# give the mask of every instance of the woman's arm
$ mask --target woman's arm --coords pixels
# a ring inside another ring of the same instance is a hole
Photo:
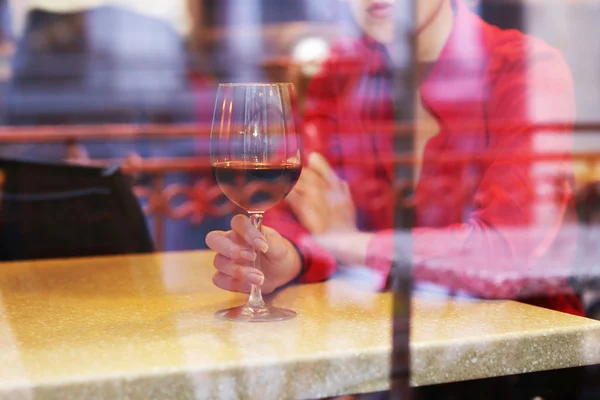
[[[400,261],[398,265],[412,265],[414,279],[441,284],[454,291],[462,290],[481,297],[496,298],[547,295],[554,291],[571,290],[565,285],[571,266],[576,234],[575,227],[565,225],[572,212],[572,198],[570,190],[571,165],[569,160],[558,161],[552,165],[554,177],[562,184],[544,188],[553,191],[556,201],[554,210],[545,213],[538,200],[540,182],[536,181],[531,163],[517,161],[518,155],[538,151],[534,146],[541,133],[535,125],[541,123],[562,123],[562,131],[554,133],[553,144],[565,152],[570,152],[570,128],[574,115],[573,85],[569,71],[559,54],[546,51],[532,58],[517,60],[505,66],[493,85],[488,102],[489,152],[492,158],[475,193],[475,208],[464,223],[442,229],[416,228],[408,235],[397,232],[380,232],[369,240],[366,263],[386,277],[392,261]]]

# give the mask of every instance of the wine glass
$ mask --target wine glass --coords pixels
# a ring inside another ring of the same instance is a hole
[[[293,85],[289,83],[269,83],[237,84],[219,84],[214,111],[210,144],[211,162],[214,178],[225,195],[248,213],[253,224],[260,230],[264,212],[285,198],[295,185],[300,175],[302,167],[302,139],[297,129],[295,95]],[[260,285],[252,285],[248,302],[244,305],[216,312],[218,317],[236,321],[263,322],[289,319],[297,315],[294,311],[270,306],[263,301]],[[255,262],[255,267],[260,269],[259,256]]]

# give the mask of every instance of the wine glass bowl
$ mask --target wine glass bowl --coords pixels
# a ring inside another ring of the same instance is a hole
[[[279,203],[291,190],[300,176],[301,165],[289,163],[260,164],[262,163],[251,164],[240,162],[227,162],[213,163],[213,174],[221,189],[226,196],[237,205],[250,213],[264,212]]]
[[[248,213],[254,225],[260,230],[263,213],[284,199],[299,179],[302,167],[302,139],[297,128],[296,105],[293,85],[289,83],[258,83],[254,84],[220,84],[217,92],[210,143],[211,164],[215,180],[223,192],[229,199]],[[252,285],[248,304],[217,312],[217,317],[238,321],[261,322],[287,319],[297,315],[293,311],[274,307],[266,304],[263,300],[259,285]],[[258,258],[255,266],[260,269]]]

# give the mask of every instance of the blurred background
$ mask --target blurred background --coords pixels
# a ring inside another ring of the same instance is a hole
[[[57,1],[1,0],[0,5],[0,120],[3,126],[0,132],[0,156],[75,162],[116,162],[128,169],[136,183],[136,192],[144,206],[158,249],[169,250],[204,248],[204,236],[209,230],[226,227],[234,208],[212,184],[208,162],[208,141],[217,82],[229,81],[294,81],[301,96],[307,81],[316,68],[315,63],[327,55],[327,40],[337,28],[333,21],[334,1],[223,0],[117,0],[61,0]]]
[[[136,195],[143,206],[157,250],[176,250],[205,248],[204,237],[209,230],[226,228],[229,220],[236,210],[213,184],[208,161],[208,144],[216,83],[228,81],[290,81],[296,85],[301,111],[307,84],[328,53],[331,41],[342,32],[352,28],[336,0],[0,0],[0,156],[86,163],[119,163],[134,182]],[[572,71],[575,81],[577,112],[574,152],[579,223],[591,229],[585,239],[600,244],[600,237],[594,227],[600,226],[600,122],[597,115],[600,102],[600,43],[596,38],[600,28],[595,20],[600,8],[599,0],[561,1],[533,1],[470,0],[465,2],[488,22],[506,28],[514,28],[541,38],[561,50]],[[536,151],[552,151],[542,135]]]

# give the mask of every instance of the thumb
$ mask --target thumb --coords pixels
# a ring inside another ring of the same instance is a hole
[[[267,241],[269,247],[265,255],[268,259],[272,260],[282,258],[285,254],[286,248],[284,245],[282,236],[275,230],[269,227],[262,225],[262,233]]]

